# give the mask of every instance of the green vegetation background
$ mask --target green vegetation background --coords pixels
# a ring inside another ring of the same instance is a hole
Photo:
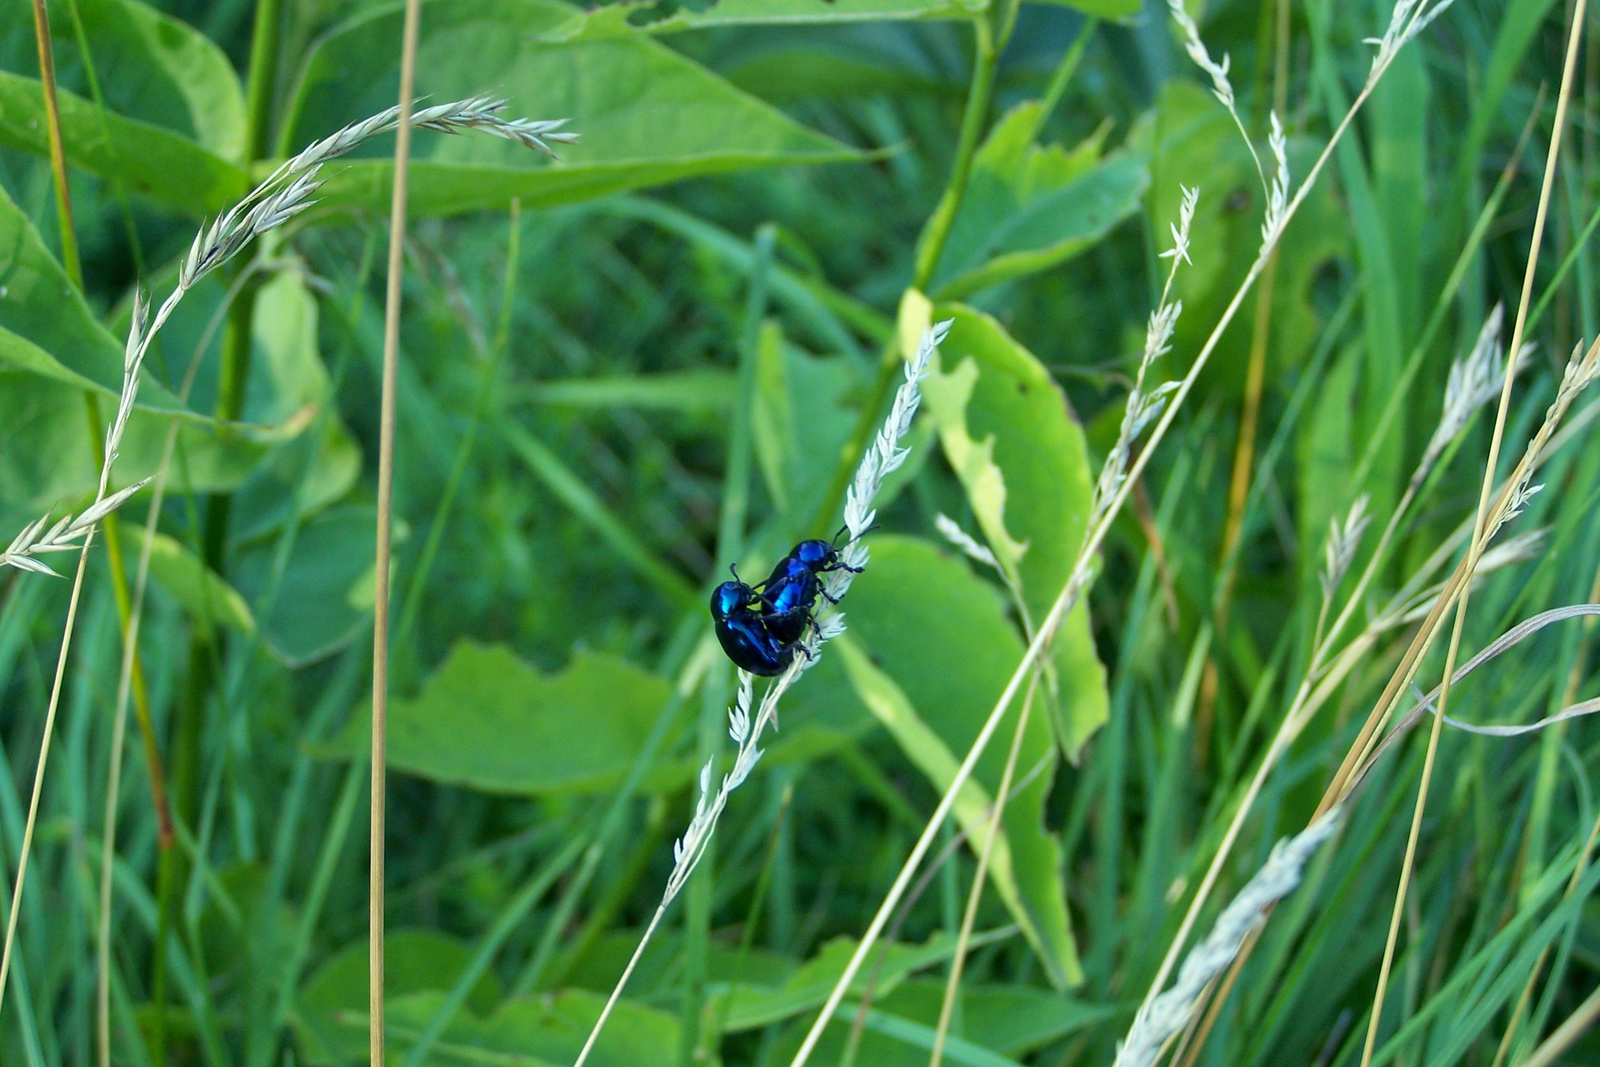
[[[424,5],[418,91],[434,103],[488,92],[527,118],[569,118],[582,139],[549,164],[506,142],[419,133],[413,166],[399,400],[388,877],[390,1056],[405,1064],[569,1064],[659,897],[704,754],[722,750],[732,671],[709,643],[705,595],[731,562],[758,576],[797,539],[837,528],[840,484],[911,285],[956,323],[848,602],[848,632],[785,702],[781,729],[643,964],[591,1062],[619,1067],[785,1064],[960,758],[1069,570],[1162,280],[1182,185],[1201,190],[1180,322],[1157,379],[1180,377],[1255,256],[1265,197],[1244,141],[1183,53],[1162,3],[1112,0],[987,5],[980,0],[637,0],[589,10],[553,0],[443,0]],[[1448,368],[1520,286],[1570,3],[1461,0],[1402,55],[1286,235],[1263,316],[1239,316],[1114,530],[1088,603],[1064,627],[1023,753],[946,1060],[982,1066],[1108,1063],[1301,676],[1313,641],[1326,528],[1364,492],[1382,524],[1437,423]],[[332,168],[318,209],[191,294],[156,343],[116,483],[153,473],[171,420],[182,425],[140,645],[150,729],[129,731],[112,919],[115,1063],[342,1064],[366,1059],[366,752],[384,225],[393,141],[382,137]],[[164,295],[195,232],[293,150],[394,103],[400,7],[361,0],[62,0],[49,4],[83,285],[63,266],[31,18],[14,2],[0,28],[0,531],[84,503],[98,473],[90,417],[112,410],[135,280]],[[1519,1042],[1564,1019],[1600,976],[1600,911],[1559,893],[1595,817],[1596,727],[1581,720],[1529,739],[1446,733],[1376,1063],[1491,1063],[1524,982],[1541,967]],[[0,1034],[0,1061],[39,1067],[93,1062],[96,893],[120,641],[113,575],[97,546],[75,642]],[[1422,759],[1414,743],[1382,765],[1341,841],[1270,925],[1197,1063],[1357,1063]],[[1600,168],[1600,46],[1588,43],[1545,245],[1533,360],[1511,410],[1511,456],[1547,406],[1566,351],[1600,329],[1591,250]],[[859,1048],[835,1022],[813,1063],[924,1064],[974,856],[956,846],[909,909],[874,978]],[[1591,600],[1600,548],[1600,451],[1578,432],[1552,462],[1519,530],[1544,529],[1542,546],[1475,592],[1466,651],[1544,607]],[[0,844],[14,872],[68,584],[11,570],[0,582]],[[1363,80],[1388,4],[1311,0],[1290,10],[1282,58],[1291,172],[1299,179]],[[1245,882],[1278,836],[1302,827],[1409,633],[1384,632],[1268,782],[1213,901]],[[1463,686],[1452,713],[1469,722],[1528,721],[1596,690],[1584,623],[1568,623],[1517,647]],[[1379,607],[1472,512],[1491,423],[1480,416],[1431,478],[1369,594]],[[1190,3],[1213,55],[1230,54],[1241,116],[1261,147],[1274,90],[1277,2]],[[1029,608],[934,530],[941,513],[988,542]],[[1231,486],[1258,322],[1263,364],[1246,495]],[[949,834],[975,826],[1002,775],[997,745]],[[118,552],[138,558],[143,495],[124,510]],[[164,775],[178,836],[165,848],[150,785]],[[749,433],[751,481],[724,478],[734,433]],[[1562,1062],[1600,1060],[1594,1038]]]

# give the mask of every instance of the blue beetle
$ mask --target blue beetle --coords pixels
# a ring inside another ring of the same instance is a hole
[[[769,676],[780,674],[792,663],[796,651],[811,655],[802,642],[808,627],[814,625],[813,613],[818,596],[832,602],[821,583],[821,575],[843,569],[859,574],[860,569],[845,564],[835,543],[843,531],[832,542],[818,539],[800,541],[776,566],[767,579],[754,587],[740,580],[736,570],[730,567],[734,580],[722,583],[713,592],[710,605],[716,635],[726,654],[735,665],[756,675]]]
[[[765,613],[765,624],[771,634],[785,644],[800,640],[810,622],[817,598],[832,600],[822,588],[820,579],[823,574],[839,570],[860,573],[860,569],[846,565],[834,543],[819,539],[808,539],[799,543],[777,564],[769,577],[757,588]]]
[[[710,603],[715,633],[725,653],[736,666],[758,676],[774,676],[783,672],[793,660],[798,640],[782,640],[770,630],[760,595],[750,586],[738,580],[735,574],[735,580],[722,583],[713,592]]]

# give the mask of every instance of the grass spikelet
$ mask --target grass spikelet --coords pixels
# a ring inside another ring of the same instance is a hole
[[[1147,1067],[1155,1061],[1163,1045],[1183,1028],[1195,1014],[1202,990],[1234,960],[1247,937],[1263,925],[1272,908],[1299,885],[1305,864],[1340,827],[1346,808],[1335,806],[1295,836],[1278,841],[1269,858],[1218,917],[1210,934],[1187,954],[1173,986],[1142,1007],[1119,1048],[1113,1067]]]
[[[729,714],[729,733],[737,747],[732,769],[722,777],[714,795],[711,790],[714,760],[700,769],[699,798],[690,825],[674,845],[674,864],[662,897],[645,932],[594,1025],[573,1067],[584,1064],[622,991],[666,911],[697,866],[730,794],[742,784],[763,754],[757,743],[768,724],[776,730],[779,698],[816,662],[823,644],[844,631],[843,615],[833,605],[845,595],[857,570],[866,567],[870,554],[861,540],[877,516],[872,504],[886,476],[903,465],[910,452],[901,446],[921,401],[920,381],[925,377],[935,349],[948,334],[953,321],[945,320],[924,331],[914,355],[907,361],[903,379],[882,427],[863,456],[846,496],[844,518],[850,541],[840,554],[844,567],[822,576],[827,607],[818,612],[813,633],[803,641],[801,652],[767,690],[752,721],[753,674],[740,670],[737,699]]]

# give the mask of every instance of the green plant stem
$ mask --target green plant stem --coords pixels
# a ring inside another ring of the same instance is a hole
[[[988,21],[981,17],[974,20],[975,48],[974,66],[950,177],[940,200],[918,240],[910,289],[925,290],[933,275],[963,199],[992,96],[998,53]],[[880,421],[879,414],[896,386],[901,364],[898,337],[892,333],[880,352],[878,372],[807,535],[813,537],[826,536],[845,495],[846,489]]]
[[[1042,98],[1030,140],[1035,139],[1058,105],[1077,70],[1087,46],[1098,25],[1098,20],[1090,16],[1086,21],[1078,36],[1066,52],[1051,79]]]
[[[1384,1006],[1385,994],[1419,840],[1432,775],[1472,589],[1472,577],[1485,547],[1486,531],[1514,380],[1517,355],[1523,340],[1543,234],[1559,155],[1581,32],[1585,20],[1586,0],[1577,0],[1572,13],[1562,77],[1517,312],[1507,349],[1500,397],[1479,496],[1472,538],[1468,543],[1463,585],[1455,606],[1455,617],[1445,659],[1435,714],[1432,721],[1387,938],[1374,993],[1361,1060],[1362,1067],[1370,1066]]]
[[[1349,485],[1358,487],[1364,484],[1393,423],[1427,352],[1431,347],[1492,223],[1518,169],[1522,153],[1532,133],[1534,120],[1541,112],[1541,107],[1534,106],[1515,149],[1509,158],[1454,263],[1420,338],[1410,354],[1392,393],[1375,426]],[[1543,307],[1542,301],[1530,316],[1530,327]],[[1554,280],[1546,293],[1554,292]]]
[[[59,224],[63,266],[74,286],[83,292],[84,282],[75,233],[74,217],[64,154],[47,8],[43,0],[35,0],[33,10],[47,121],[50,155]],[[142,664],[135,649],[132,689],[142,734],[158,822],[158,844],[163,849],[171,847],[172,832],[165,794],[165,777],[155,743]],[[115,601],[124,638],[131,623],[131,606],[122,552],[119,520],[114,512],[102,520]],[[93,393],[84,393],[88,426],[96,467],[103,465],[103,428],[99,418],[98,403]],[[98,84],[85,54],[91,88],[98,100]]]
[[[975,40],[974,67],[950,178],[938,204],[925,226],[917,244],[911,287],[923,291],[930,282],[964,197],[977,147],[984,127],[994,83],[998,55],[987,21],[974,20]]]
[[[680,1015],[680,1041],[679,1062],[682,1067],[693,1067],[696,1049],[700,1043],[702,1017],[704,1013],[716,869],[715,840],[705,842],[701,860],[685,892],[683,997]],[[707,673],[701,691],[701,710],[696,732],[696,767],[715,760],[723,738],[722,726],[729,695],[729,664],[720,656]],[[692,811],[695,792],[691,786],[688,796]]]
[[[60,122],[49,20],[45,0],[32,0],[37,50],[47,123],[47,132],[56,203],[63,266],[74,285],[81,291],[83,287],[81,264],[76,240]]]

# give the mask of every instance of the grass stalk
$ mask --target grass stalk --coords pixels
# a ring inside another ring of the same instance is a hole
[[[112,470],[137,392],[140,368],[148,341],[145,325],[147,307],[136,294],[129,340],[125,351],[123,380],[117,413],[107,433],[95,503],[73,522],[63,519],[39,538],[46,520],[41,519],[16,539],[7,554],[28,550],[23,542],[32,541],[35,548],[53,545],[68,547],[58,535],[83,536],[52,684],[19,855],[19,863],[13,887],[3,950],[0,954],[0,1006],[3,1006],[15,943],[17,925],[58,707],[96,522],[127,499],[143,482],[108,495]],[[30,569],[49,569],[36,562]]]
[[[1565,124],[1587,0],[1576,0],[1543,180],[1526,263],[1515,323],[1507,350],[1507,363],[1477,507],[1474,533],[1467,550],[1466,575],[1457,605],[1441,683],[1437,709],[1432,721],[1412,819],[1362,1053],[1361,1067],[1370,1065],[1381,1020],[1383,1003],[1406,899],[1431,780],[1471,592],[1471,577],[1485,546],[1490,503],[1522,343]]]
[[[1521,993],[1491,1067],[1501,1067],[1523,1018],[1535,984],[1549,954],[1547,949],[1533,967]],[[1595,619],[1589,618],[1583,625],[1561,702],[1562,707],[1573,704],[1582,681]],[[1567,892],[1571,894],[1588,860],[1600,831],[1600,820],[1596,820]],[[1534,809],[1539,807],[1541,794],[1552,792],[1555,785],[1546,777],[1541,777],[1536,786]],[[1600,567],[1597,567],[1587,600],[1592,603],[1600,602]],[[1544,737],[1545,745],[1559,744],[1565,733],[1565,726],[1559,726]],[[1525,832],[1523,850],[1525,857],[1533,851],[1532,833],[1533,819],[1530,815],[1529,830]]]
[[[65,158],[48,10],[44,0],[35,0],[32,6],[63,266],[72,284],[82,291],[84,287],[80,255],[77,244],[71,194]],[[158,842],[161,848],[170,848],[172,836],[165,795],[164,772],[154,739],[143,672],[137,656],[136,623],[132,616],[116,516],[108,513],[102,522],[107,544],[113,590],[125,645],[134,649],[129,682],[137,703],[158,826]],[[100,1063],[105,1067],[109,1064],[109,935],[102,920],[98,967],[97,1007]],[[104,464],[101,438],[102,432],[95,395],[85,392],[85,405],[89,432],[97,463]],[[120,753],[123,724],[120,718],[113,728],[116,752]],[[92,88],[98,97],[98,85],[84,49]],[[113,789],[121,764],[113,758]],[[81,25],[74,6],[72,13],[82,43]],[[108,808],[108,821],[113,818]]]
[[[714,759],[704,763],[699,775],[699,798],[688,828],[674,844],[674,864],[656,911],[592,1028],[572,1067],[582,1067],[666,910],[687,883],[707,849],[732,792],[744,783],[765,752],[758,744],[769,725],[776,731],[780,699],[802,674],[818,661],[823,645],[844,632],[843,617],[834,609],[869,562],[869,551],[862,539],[873,527],[877,513],[873,505],[886,477],[903,465],[911,452],[900,444],[908,434],[921,401],[920,381],[926,376],[937,347],[946,337],[954,320],[946,320],[923,329],[914,355],[905,365],[903,381],[870,450],[864,454],[847,493],[843,514],[850,538],[839,554],[840,567],[823,575],[820,592],[828,607],[818,611],[788,667],[768,686],[757,707],[754,700],[754,676],[741,669],[735,705],[729,709],[729,734],[738,747],[731,768],[712,791]],[[943,816],[931,822],[923,838],[929,838]],[[837,999],[825,1015],[831,1018]]]
[[[1522,1063],[1520,1067],[1551,1067],[1564,1052],[1587,1030],[1600,1018],[1600,988],[1596,988],[1564,1022]]]
[[[390,222],[383,343],[375,562],[375,583],[371,740],[371,789],[368,896],[369,1054],[371,1067],[382,1067],[384,1060],[384,906],[387,705],[389,644],[389,609],[396,388],[401,310],[411,122],[420,16],[420,0],[406,0],[400,62],[400,82]]]
[[[1513,1010],[1510,1021],[1499,1045],[1491,1067],[1501,1067],[1513,1043],[1530,1002],[1533,989],[1550,954],[1548,944],[1541,952],[1530,972]],[[1570,898],[1577,888],[1587,868],[1597,841],[1600,837],[1600,817],[1591,827],[1562,899]]]
[[[979,850],[976,868],[965,905],[949,969],[928,1067],[940,1067],[959,992],[966,954],[971,939],[995,840],[1001,834],[1001,822],[1039,684],[1040,672],[1035,671],[1031,677],[994,801],[991,805],[986,835]]]

